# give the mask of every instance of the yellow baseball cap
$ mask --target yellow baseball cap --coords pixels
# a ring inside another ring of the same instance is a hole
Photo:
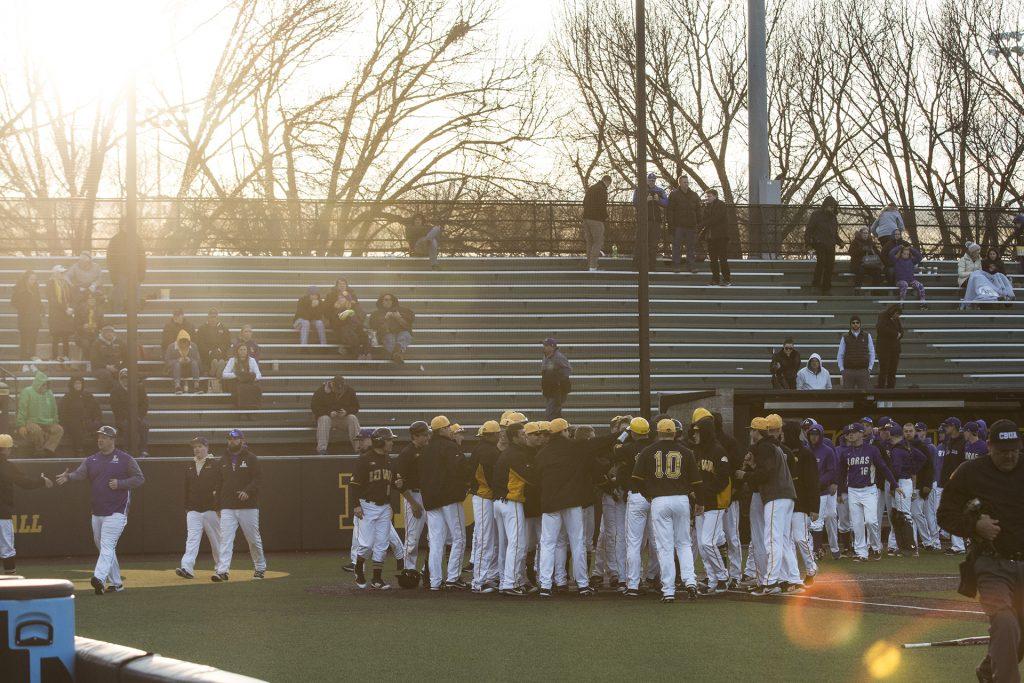
[[[8,434],[0,434],[0,448],[9,448],[13,447],[13,438]]]
[[[526,416],[521,412],[513,411],[509,417],[509,424],[523,424],[528,422]]]
[[[560,433],[564,431],[569,428],[569,423],[562,418],[557,418],[551,421],[548,425],[548,431],[551,433]]]
[[[641,435],[648,434],[650,430],[650,425],[648,421],[641,417],[636,417],[631,420],[629,426],[629,430],[634,433]]]
[[[509,423],[509,419],[514,411],[509,410],[505,410],[501,415],[498,421],[499,427],[506,427]]]
[[[464,431],[464,427],[463,429],[458,423],[454,423],[451,425],[451,429],[452,433],[460,433]]]
[[[493,420],[490,420],[483,423],[477,433],[477,437],[486,434],[492,434],[499,433],[501,428],[498,422]]]
[[[667,433],[676,434],[676,427],[674,421],[671,419],[661,419],[657,424],[657,431],[660,433]]]
[[[703,407],[699,407],[693,411],[692,418],[692,423],[696,423],[702,419],[709,417],[713,417],[710,411]]]
[[[538,421],[537,423],[540,427],[541,432],[546,433],[550,431],[550,421]]]
[[[523,427],[523,432],[529,435],[539,433],[543,431],[543,427],[542,423],[538,422],[527,422]]]
[[[769,423],[767,419],[762,417],[755,417],[751,422],[750,429],[760,431],[768,431],[770,428]]]
[[[777,414],[770,414],[764,418],[768,424],[768,429],[772,430],[781,429],[783,425],[783,421],[782,417]]]
[[[446,416],[440,415],[435,417],[431,420],[430,425],[431,430],[439,430],[450,426],[451,424],[450,420]]]

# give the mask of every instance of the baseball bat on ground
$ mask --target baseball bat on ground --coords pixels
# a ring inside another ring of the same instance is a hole
[[[990,640],[989,636],[981,636],[977,637],[971,637],[932,642],[914,643],[906,643],[902,645],[902,649],[909,649],[935,647],[950,647],[965,646],[988,645]]]

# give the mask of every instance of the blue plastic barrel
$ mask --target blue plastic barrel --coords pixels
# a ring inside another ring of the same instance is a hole
[[[59,683],[73,681],[74,663],[74,588],[70,581],[62,580],[37,580],[14,579],[0,581],[0,649],[0,681],[28,681],[32,683]]]

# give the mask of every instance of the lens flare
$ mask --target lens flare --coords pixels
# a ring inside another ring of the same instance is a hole
[[[857,583],[844,573],[830,573],[828,577],[818,581],[803,595],[788,599],[784,608],[782,617],[784,630],[788,638],[794,645],[809,650],[826,650],[840,647],[850,642],[857,632],[861,621],[861,606],[855,602],[861,598]]]
[[[880,640],[872,644],[865,653],[863,661],[870,676],[875,679],[883,679],[891,676],[898,670],[901,660],[901,650],[891,642]]]

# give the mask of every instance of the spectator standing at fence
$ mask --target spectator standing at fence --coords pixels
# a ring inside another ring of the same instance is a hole
[[[549,337],[542,342],[543,356],[541,368],[541,377],[542,393],[546,401],[545,414],[545,420],[551,420],[561,417],[561,409],[571,389],[570,379],[571,373],[571,365],[562,352],[558,350],[557,340]]]
[[[82,354],[84,359],[90,359],[93,345],[103,325],[104,317],[105,300],[96,287],[90,287],[78,300],[75,306],[75,341]]]
[[[195,329],[185,317],[184,310],[179,308],[173,311],[171,319],[165,324],[162,332],[161,339],[162,348],[164,351],[179,338],[179,332],[186,331],[190,339],[196,335]]]
[[[124,309],[129,277],[132,268],[136,269],[136,284],[141,285],[145,279],[146,269],[146,252],[142,249],[140,238],[136,236],[134,249],[130,254],[128,246],[128,235],[122,222],[117,233],[110,240],[107,247],[106,264],[112,284],[111,303],[120,310]]]
[[[890,249],[890,255],[894,279],[898,288],[898,295],[900,303],[904,302],[908,288],[913,287],[917,293],[923,309],[927,309],[925,287],[915,277],[916,266],[924,259],[920,251],[907,244],[899,244]]]
[[[438,257],[440,241],[444,230],[439,226],[428,227],[423,215],[416,213],[406,228],[406,236],[411,256],[425,256],[429,258],[431,268],[435,270],[438,266]]]
[[[795,344],[793,338],[786,338],[781,349],[777,350],[772,356],[771,365],[773,385],[773,389],[786,389],[791,390],[796,389],[796,377],[801,368],[801,356],[795,348]]]
[[[883,266],[879,247],[875,243],[868,228],[861,228],[856,234],[850,244],[850,267],[854,277],[853,283],[856,288],[863,285],[866,276],[872,284],[877,285],[881,284]]]
[[[705,194],[701,217],[702,222],[701,239],[706,241],[712,276],[711,285],[731,286],[731,273],[727,258],[728,253],[729,231],[728,212],[724,203],[718,197],[717,190],[709,189]]]
[[[91,290],[99,289],[102,272],[102,267],[93,260],[91,252],[83,251],[78,259],[67,272],[66,277],[72,286],[75,300],[82,298]]]
[[[871,226],[870,232],[877,237],[881,246],[881,252],[886,253],[894,246],[899,235],[906,229],[903,218],[895,203],[889,201]]]
[[[968,279],[973,272],[981,269],[981,246],[973,242],[968,242],[965,246],[965,252],[958,261],[957,267],[958,285],[960,288],[960,297],[964,298],[966,291]]]
[[[863,331],[860,316],[855,314],[850,319],[850,329],[848,333],[841,336],[837,357],[838,366],[842,379],[843,389],[869,389],[870,371],[874,367],[876,356],[874,343],[871,334]]]
[[[190,394],[192,389],[202,394],[202,387],[198,385],[201,377],[201,370],[198,352],[191,340],[191,335],[183,328],[178,334],[176,341],[166,348],[164,359],[168,374],[173,380],[175,394],[181,394],[187,390]],[[191,379],[194,386],[190,388],[188,384],[182,381],[187,377]]]
[[[234,404],[240,408],[254,408],[260,406],[262,393],[259,383],[262,376],[257,360],[249,355],[247,345],[238,345],[232,357],[227,361],[221,377],[227,382],[226,388],[231,394]]]
[[[219,319],[219,313],[217,309],[210,309],[207,319],[198,329],[196,333],[196,341],[203,370],[210,376],[212,385],[209,389],[211,393],[220,393],[220,380],[229,357],[233,354],[229,329]]]
[[[823,201],[821,206],[811,214],[805,233],[805,241],[809,248],[814,252],[816,261],[814,274],[811,286],[820,288],[821,294],[829,294],[831,289],[836,247],[845,245],[839,236],[839,227],[837,218],[839,207],[838,203],[832,196],[827,196]]]
[[[100,383],[106,391],[116,382],[118,374],[126,363],[126,351],[112,326],[105,324],[92,347],[90,360],[92,374]]]
[[[238,346],[243,344],[247,346],[250,356],[259,360],[261,359],[261,349],[254,336],[253,330],[251,324],[245,324],[240,329],[238,339],[232,349],[232,355]]]
[[[34,456],[41,448],[45,457],[53,457],[65,431],[59,423],[59,415],[55,398],[49,384],[49,377],[44,373],[38,370],[31,385],[23,389],[18,397],[16,425],[19,436],[29,444],[30,454]]]
[[[685,243],[687,264],[691,273],[697,273],[697,262],[698,228],[701,224],[701,199],[690,187],[689,178],[680,175],[677,187],[669,194],[668,215],[668,222],[672,237],[672,255],[674,272],[679,273],[681,269],[682,250]]]
[[[60,423],[71,444],[75,456],[80,457],[87,452],[93,452],[96,444],[95,434],[102,425],[102,413],[99,405],[94,396],[85,389],[85,381],[81,376],[75,376],[70,379],[67,390],[57,406]]]
[[[310,286],[306,295],[299,298],[293,320],[293,328],[299,331],[300,345],[307,345],[309,340],[309,333],[311,326],[316,329],[320,346],[327,344],[326,338],[325,321],[328,311],[326,303],[321,297],[316,286]]]
[[[18,279],[13,289],[11,297],[11,305],[17,312],[19,336],[19,358],[28,361],[36,358],[36,347],[43,314],[43,308],[38,280],[34,272],[27,269]]]
[[[414,313],[409,309],[401,306],[397,297],[390,293],[383,293],[376,302],[376,310],[370,315],[369,326],[376,334],[378,342],[387,352],[395,363],[404,363],[404,356],[412,341],[412,328],[414,320]]]
[[[900,319],[902,307],[898,304],[891,304],[878,317],[876,328],[878,346],[877,351],[879,363],[879,371],[877,389],[888,389],[895,388],[895,381],[901,353],[901,341],[903,334],[903,327]]]
[[[796,390],[830,390],[833,388],[829,371],[823,366],[820,355],[816,353],[812,353],[809,358],[805,367],[798,372],[796,378]]]
[[[317,388],[312,397],[311,408],[316,425],[317,450],[318,456],[327,454],[331,432],[336,429],[343,430],[351,446],[360,432],[360,424],[357,416],[360,409],[358,397],[353,388],[347,384],[343,376],[337,375]]]
[[[662,210],[668,206],[668,196],[664,189],[657,185],[657,176],[654,172],[647,175],[647,186],[642,190],[634,190],[633,204],[637,211],[647,210],[647,230],[648,264],[650,270],[657,270],[657,258],[660,251],[660,243],[663,219]],[[640,259],[639,246],[641,242],[638,228],[634,250],[634,265],[639,269]]]
[[[587,188],[583,202],[583,213],[582,230],[585,244],[589,271],[596,271],[598,267],[598,261],[603,248],[606,225],[608,217],[608,190],[611,184],[611,176],[606,174],[597,182]]]
[[[65,277],[65,267],[56,264],[51,271],[51,277],[47,285],[47,295],[49,319],[49,326],[52,348],[52,359],[56,361],[65,361],[69,359],[70,349],[70,340],[75,328],[72,287]],[[58,353],[63,349],[63,354]]]
[[[122,448],[139,457],[148,457],[148,424],[146,419],[149,405],[144,378],[139,377],[137,385],[136,397],[137,415],[134,430],[129,430],[130,406],[129,386],[128,379],[129,373],[126,367],[119,371],[116,382],[111,386],[109,401]],[[133,437],[134,443],[128,443],[129,431],[133,431]]]

